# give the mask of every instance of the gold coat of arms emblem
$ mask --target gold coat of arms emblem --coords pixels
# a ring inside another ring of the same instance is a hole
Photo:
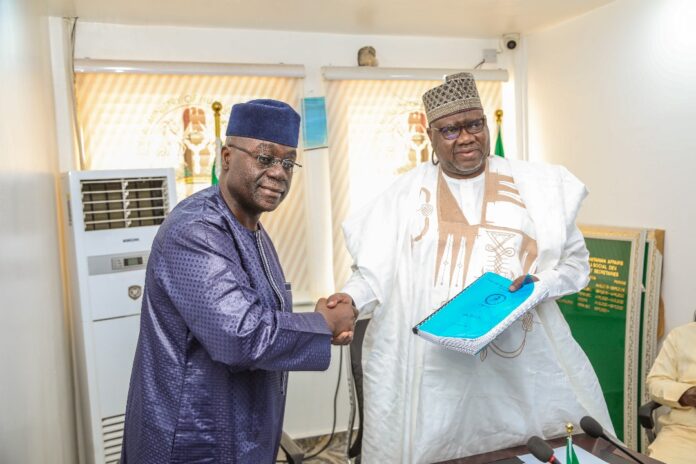
[[[131,299],[136,300],[142,295],[142,287],[139,285],[133,285],[128,287],[128,295]]]

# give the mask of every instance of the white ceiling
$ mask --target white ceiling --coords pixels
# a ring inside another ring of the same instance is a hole
[[[414,35],[464,37],[496,37],[509,32],[529,33],[558,23],[612,2],[614,0],[49,0],[55,14],[78,16],[82,21],[130,24],[149,24],[264,29],[375,35]]]

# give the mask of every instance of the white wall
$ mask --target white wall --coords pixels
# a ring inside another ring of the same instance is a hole
[[[75,58],[193,62],[261,63],[304,64],[306,71],[304,97],[324,95],[321,66],[355,66],[358,48],[367,45],[375,46],[381,67],[443,68],[470,69],[481,60],[483,48],[498,48],[498,39],[419,38],[413,37],[368,36],[252,30],[150,26],[135,26],[79,22],[75,52]],[[323,434],[330,430],[332,421],[332,404],[338,371],[338,349],[334,348],[331,367],[324,373],[293,373],[290,377],[289,394],[284,428],[295,437]],[[331,237],[327,150],[315,150],[304,154],[309,203],[307,208],[314,235],[308,239],[313,245],[313,255],[309,257],[312,275],[321,296],[333,291],[331,252]],[[344,368],[338,403],[338,430],[346,430],[349,411]],[[508,56],[500,56],[500,67],[507,67]],[[505,134],[514,141],[514,130]],[[69,154],[60,159],[71,161]],[[298,310],[312,310],[310,306]]]
[[[691,320],[696,306],[691,296],[696,249],[693,239],[696,222],[696,155],[696,132],[693,127],[696,116],[696,35],[692,32],[696,21],[696,2],[688,0],[618,0],[611,4],[527,38],[528,56],[529,158],[564,164],[588,185],[590,193],[579,218],[582,223],[634,227],[652,227],[666,230],[663,288],[667,330]]]
[[[68,329],[63,299],[56,206],[56,174],[58,164],[53,113],[47,19],[44,0],[1,0],[0,5],[0,97],[3,113],[0,129],[0,282],[2,334],[0,340],[0,462],[10,464],[76,463],[76,455]]]

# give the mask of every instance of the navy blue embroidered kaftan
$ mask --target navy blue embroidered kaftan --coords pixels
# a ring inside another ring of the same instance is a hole
[[[129,390],[121,463],[128,464],[183,463],[273,463],[279,445],[285,402],[287,370],[324,370],[329,366],[331,333],[320,313],[291,313],[292,303],[274,247],[264,229],[249,231],[238,222],[224,202],[217,185],[196,194],[181,202],[163,223],[154,241],[148,263],[139,337]]]

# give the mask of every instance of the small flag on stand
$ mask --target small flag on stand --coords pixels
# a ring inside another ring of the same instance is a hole
[[[565,464],[580,464],[574,449],[572,439],[572,433],[574,428],[572,423],[566,423],[567,438],[566,451],[566,455]]]
[[[501,129],[502,123],[503,111],[499,109],[495,111],[497,130],[497,137],[494,152],[495,155],[499,156],[504,158],[505,156],[502,137],[502,133]]]
[[[221,169],[221,153],[223,144],[221,138],[220,116],[220,112],[222,108],[222,104],[216,101],[211,105],[214,112],[215,132],[215,159],[211,171],[211,185],[217,185],[219,182],[219,177]]]

